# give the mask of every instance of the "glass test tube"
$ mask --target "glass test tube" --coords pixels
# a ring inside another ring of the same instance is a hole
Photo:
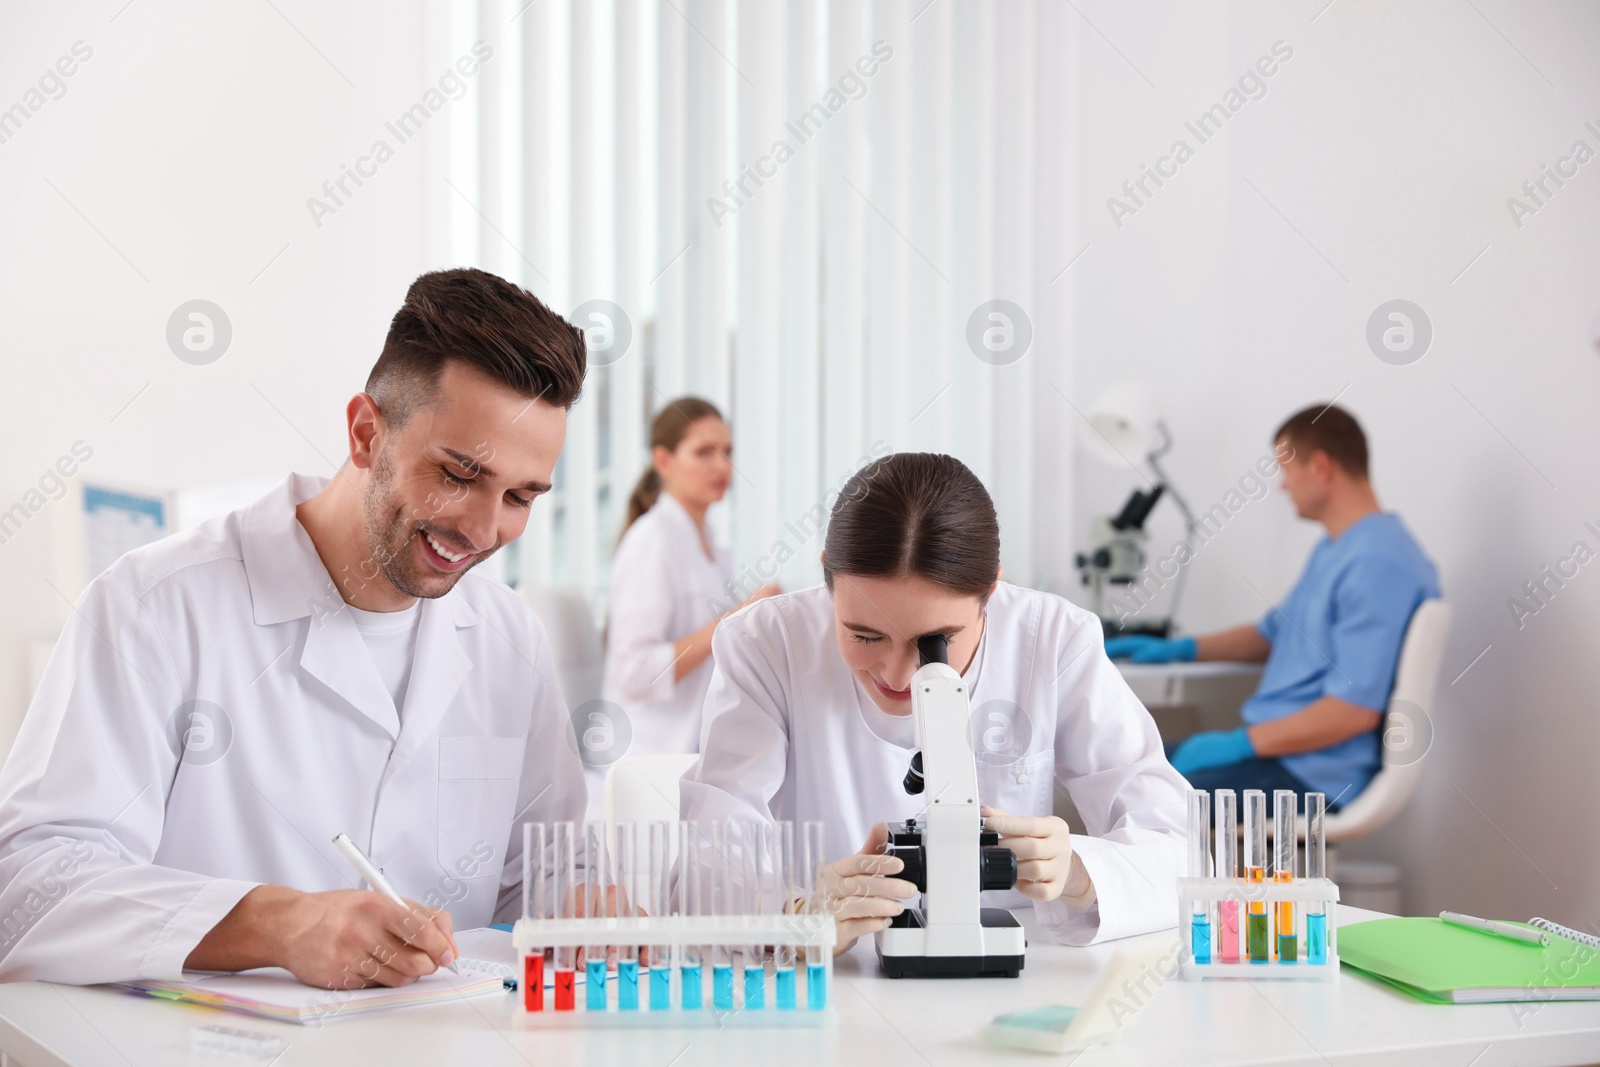
[[[1325,830],[1326,798],[1323,792],[1308,792],[1305,797],[1307,828],[1305,874],[1306,879],[1326,879],[1326,845]],[[1319,900],[1307,903],[1306,926],[1307,960],[1308,964],[1327,965],[1327,918],[1325,904]]]
[[[655,920],[666,920],[669,910],[671,866],[672,824],[666,821],[656,821],[649,824],[649,879],[647,887],[646,911]],[[651,1012],[669,1010],[671,1006],[671,971],[674,961],[665,946],[653,943],[648,945],[648,968]]]
[[[620,822],[614,828],[613,868],[615,880],[616,906],[614,911],[620,918],[634,914],[633,902],[637,892],[636,879],[636,852],[635,825],[631,822]],[[619,1010],[637,1010],[639,1006],[638,987],[639,979],[638,942],[623,942],[618,945],[618,974],[617,997]]]
[[[585,914],[590,920],[597,920],[606,914],[606,898],[609,885],[607,870],[606,828],[603,822],[590,822],[585,827],[586,847],[586,895],[588,902]],[[589,944],[586,949],[586,1008],[590,1011],[605,1011],[607,1003],[606,981],[607,977],[607,946],[602,942]]]
[[[820,872],[825,861],[824,840],[824,824],[819,821],[809,821],[804,824],[804,850],[802,869],[807,913],[826,918],[828,913]],[[807,980],[807,1010],[823,1010],[827,1005],[827,949],[816,945],[806,945]]]
[[[527,822],[523,827],[524,882],[523,887],[523,918],[537,921],[548,918],[546,880],[550,873],[546,857],[547,827],[545,823]],[[544,976],[545,946],[536,946],[525,951],[522,980],[523,1002],[525,1011],[542,1011],[544,1007]]]
[[[792,822],[782,820],[775,829],[773,865],[776,893],[773,909],[782,915],[793,911],[797,893],[794,862],[794,827]],[[792,1010],[796,1007],[795,962],[796,953],[793,945],[777,945],[774,950],[774,981],[776,1006],[781,1010]]]
[[[1208,878],[1210,862],[1210,796],[1205,790],[1191,790],[1189,797],[1188,826],[1189,855],[1188,874],[1190,878]],[[1196,964],[1209,964],[1211,960],[1211,929],[1209,901],[1197,898],[1193,903],[1189,920],[1192,956]]]
[[[748,921],[753,921],[762,914],[767,862],[766,849],[767,829],[764,823],[752,819],[743,825],[743,865],[745,869],[745,887],[742,910]],[[765,1008],[765,946],[751,942],[743,946],[743,972],[744,1008],[749,1009]]]
[[[1270,950],[1266,903],[1258,897],[1263,890],[1266,856],[1266,799],[1264,790],[1250,789],[1243,792],[1244,812],[1244,865],[1248,891],[1254,899],[1248,900],[1246,911],[1248,956],[1252,963],[1265,963],[1270,961]]]
[[[678,890],[681,915],[687,918],[699,917],[703,912],[700,891],[701,871],[697,824],[686,821],[678,823],[680,836],[678,858],[679,871]],[[680,1007],[685,1010],[699,1010],[702,1006],[702,967],[703,951],[701,946],[685,943],[680,950]]]
[[[575,872],[576,842],[575,824],[570,821],[554,823],[554,861],[556,876],[553,891],[552,909],[562,917],[570,919],[577,916],[580,910],[578,897],[581,887],[577,884]],[[574,987],[576,948],[570,945],[560,945],[555,950],[555,978],[554,1007],[557,1011],[574,1009]]]
[[[1297,846],[1297,796],[1293,790],[1274,790],[1274,881],[1278,883],[1292,883],[1295,874]],[[1293,964],[1299,961],[1298,935],[1294,904],[1290,901],[1277,901],[1276,906],[1277,957],[1280,963]]]
[[[738,842],[738,825],[731,822],[712,823],[712,863],[714,872],[710,885],[712,905],[711,912],[723,927],[730,925],[736,909],[735,905],[734,882],[738,875],[737,868],[732,860],[730,848]],[[713,973],[713,1008],[720,1011],[730,1011],[734,1008],[732,955],[733,947],[725,941],[719,941],[711,946]]]
[[[1237,796],[1234,790],[1220,789],[1215,792],[1216,815],[1215,862],[1214,877],[1232,881],[1238,878],[1238,827]],[[1214,937],[1217,962],[1238,964],[1240,957],[1239,901],[1234,899],[1218,901]]]

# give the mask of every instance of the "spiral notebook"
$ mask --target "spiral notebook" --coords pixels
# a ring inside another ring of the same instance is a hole
[[[1421,999],[1438,1003],[1466,1003],[1600,999],[1600,938],[1537,917],[1524,925],[1550,933],[1549,946],[1540,946],[1453,925],[1429,916],[1383,919],[1342,926],[1337,933],[1340,961]]]
[[[460,975],[442,969],[405,986],[348,990],[319,989],[301,984],[289,971],[278,968],[263,968],[235,973],[194,972],[194,977],[179,981],[147,980],[115,984],[115,988],[161,999],[204,1005],[280,1021],[304,1024],[320,1024],[334,1019],[502,992],[505,979],[515,974],[515,953],[509,931],[477,929],[459,932],[455,938],[463,956],[456,962]]]

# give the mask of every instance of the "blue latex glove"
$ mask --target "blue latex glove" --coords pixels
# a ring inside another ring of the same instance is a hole
[[[1159,664],[1173,662],[1190,662],[1196,659],[1197,647],[1195,638],[1164,639],[1146,635],[1135,635],[1108,638],[1104,643],[1107,656],[1114,659],[1126,657],[1139,664]]]
[[[1171,761],[1174,768],[1186,777],[1199,770],[1242,762],[1256,756],[1246,728],[1241,727],[1232,731],[1211,731],[1195,734],[1180,743]]]

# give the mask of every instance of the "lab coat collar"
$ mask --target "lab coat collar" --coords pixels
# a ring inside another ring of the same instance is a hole
[[[404,735],[400,717],[354,622],[307,532],[298,520],[294,508],[328,484],[326,479],[292,473],[284,483],[246,510],[241,525],[241,549],[252,598],[253,618],[258,625],[272,625],[313,615],[298,664],[410,750],[433,733],[472,665],[454,630],[476,624],[476,614],[458,590],[422,603],[414,664],[404,701]]]
[[[682,504],[666,490],[661,490],[651,510],[660,509],[665,520],[677,524],[685,536],[691,539],[699,551],[701,528]],[[714,557],[719,547],[708,521],[703,528],[705,537]],[[700,550],[698,554],[704,557],[704,551]]]
[[[292,473],[281,484],[243,511],[240,534],[242,559],[250,589],[253,617],[257,625],[271,625],[304,617],[338,612],[344,601],[295,510],[297,506],[317,494],[330,480],[323,477]],[[478,619],[470,606],[453,590],[451,594],[428,601],[421,614],[430,615],[430,606],[443,608],[457,627],[473,626]]]

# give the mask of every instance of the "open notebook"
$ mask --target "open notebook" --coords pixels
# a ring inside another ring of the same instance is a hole
[[[200,1004],[277,1020],[303,1024],[318,1024],[334,1019],[423,1004],[441,1002],[502,991],[504,979],[513,975],[515,955],[509,932],[490,929],[467,930],[455,935],[463,956],[458,962],[459,976],[443,969],[404,987],[345,990],[316,989],[302,984],[283,968],[264,968],[236,973],[193,972],[194,977],[179,981],[147,980],[115,984],[116,988],[169,1000]]]
[[[1600,1000],[1600,939],[1539,918],[1525,924],[1549,933],[1549,946],[1525,943],[1450,924],[1425,916],[1376,920],[1339,927],[1338,946],[1341,963],[1378,978],[1418,998],[1439,1003],[1475,1003],[1499,1001]]]

